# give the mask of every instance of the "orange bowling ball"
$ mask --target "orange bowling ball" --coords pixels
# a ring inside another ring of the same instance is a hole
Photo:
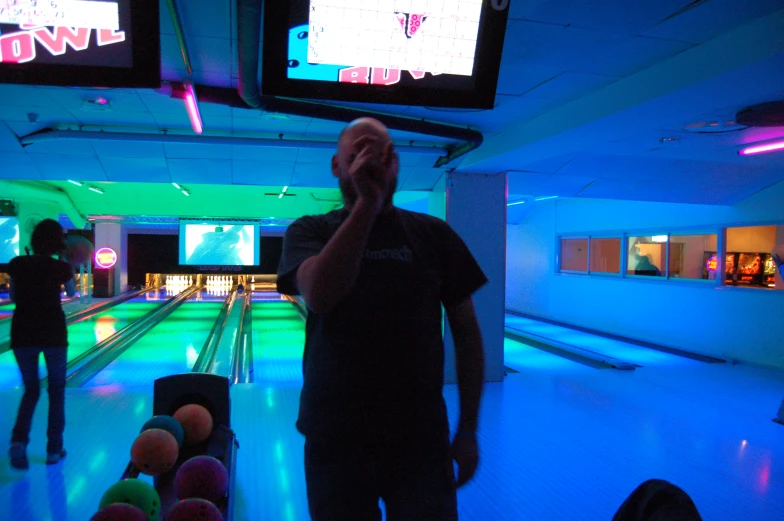
[[[179,454],[179,447],[176,439],[170,432],[160,429],[148,429],[139,434],[131,447],[131,461],[144,474],[155,476],[161,475],[172,469],[176,462]]]
[[[211,434],[213,427],[213,419],[210,413],[205,407],[195,404],[188,404],[180,408],[174,413],[173,417],[181,423],[184,431],[184,445],[189,446],[196,445],[206,440]]]

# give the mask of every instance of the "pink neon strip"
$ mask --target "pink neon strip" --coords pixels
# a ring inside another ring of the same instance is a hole
[[[198,134],[202,134],[203,128],[201,117],[195,100],[195,96],[192,90],[192,86],[188,86],[184,96],[186,107],[194,132]]]
[[[784,141],[780,141],[778,142],[770,143],[763,145],[748,147],[744,149],[739,152],[740,155],[751,155],[770,152],[781,150],[784,150]]]

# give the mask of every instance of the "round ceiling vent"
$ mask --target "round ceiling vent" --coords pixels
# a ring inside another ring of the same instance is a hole
[[[706,121],[696,122],[686,126],[683,130],[695,133],[719,133],[737,131],[747,128],[747,126],[735,121]]]

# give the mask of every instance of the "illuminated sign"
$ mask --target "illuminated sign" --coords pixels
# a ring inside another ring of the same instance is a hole
[[[95,253],[95,261],[97,268],[104,269],[108,269],[112,267],[116,264],[117,260],[117,253],[113,249],[106,247],[98,249]]]
[[[716,255],[712,255],[708,260],[706,264],[707,269],[712,272],[715,272],[718,266],[717,257]]]

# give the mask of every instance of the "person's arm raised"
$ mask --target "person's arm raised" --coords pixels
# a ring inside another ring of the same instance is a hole
[[[376,216],[372,209],[357,203],[349,216],[319,254],[304,261],[297,270],[297,285],[309,308],[319,314],[328,313],[337,303],[341,301],[354,285],[358,276],[360,263],[369,233]]]
[[[296,279],[297,286],[310,310],[320,314],[327,313],[346,296],[356,282],[362,257],[373,225],[383,206],[387,183],[389,183],[389,174],[397,164],[397,159],[390,142],[385,148],[379,164],[374,161],[374,138],[365,136],[355,142],[355,146],[361,150],[350,166],[350,174],[358,195],[357,200],[350,210],[350,214],[318,255],[308,258],[298,267]],[[379,176],[379,170],[385,173]]]

